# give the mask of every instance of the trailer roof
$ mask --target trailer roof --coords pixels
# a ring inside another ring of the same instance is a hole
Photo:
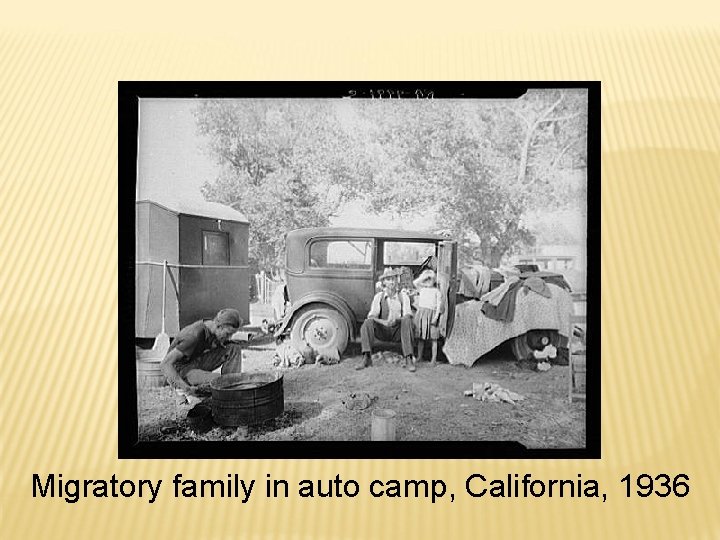
[[[204,201],[187,201],[167,200],[159,201],[147,199],[136,201],[136,204],[143,203],[147,203],[154,204],[174,213],[185,215],[190,215],[215,219],[220,219],[237,222],[250,223],[245,215],[238,211],[228,206],[219,203]]]

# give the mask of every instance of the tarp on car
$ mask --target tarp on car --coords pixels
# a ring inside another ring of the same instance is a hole
[[[550,283],[546,284],[551,292],[551,297],[547,298],[532,291],[518,293],[513,321],[505,322],[488,318],[481,310],[483,300],[472,300],[456,306],[455,319],[452,333],[443,346],[443,351],[451,364],[463,364],[470,367],[480,357],[507,340],[521,335],[531,330],[556,330],[561,336],[568,337],[570,318],[573,308],[571,293],[563,288]]]

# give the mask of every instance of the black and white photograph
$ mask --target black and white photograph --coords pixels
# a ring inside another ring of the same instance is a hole
[[[121,192],[121,276],[120,401],[120,448],[151,449],[169,457],[175,445],[196,455],[222,447],[223,456],[264,455],[257,448],[294,458],[283,441],[297,443],[295,457],[416,457],[403,450],[415,448],[425,458],[429,449],[460,449],[456,457],[471,457],[496,444],[500,456],[599,456],[599,206],[599,145],[600,85],[588,82],[518,83],[119,83]]]

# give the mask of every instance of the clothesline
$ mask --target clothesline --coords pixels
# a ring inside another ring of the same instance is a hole
[[[166,266],[176,268],[219,269],[249,269],[249,265],[194,265],[186,264],[170,263],[168,262]],[[139,265],[164,266],[163,262],[150,261],[138,261],[134,264]]]

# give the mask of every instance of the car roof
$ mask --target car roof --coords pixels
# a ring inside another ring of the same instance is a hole
[[[448,237],[430,233],[418,231],[412,231],[396,229],[371,229],[340,227],[326,227],[322,228],[306,228],[294,230],[287,233],[287,241],[294,240],[303,243],[312,238],[335,237],[339,236],[353,238],[378,238],[394,240],[430,240],[434,241],[443,240],[448,240]]]

